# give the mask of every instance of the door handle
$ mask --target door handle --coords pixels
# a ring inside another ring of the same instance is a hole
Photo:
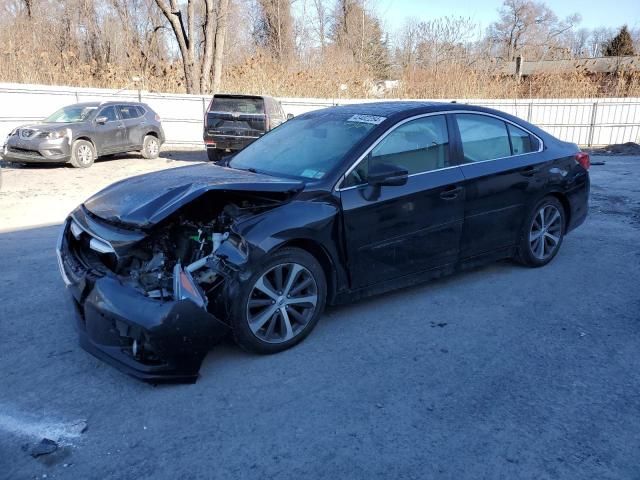
[[[445,190],[440,193],[440,198],[444,199],[445,200],[451,200],[457,198],[458,196],[464,189],[464,188],[459,186],[457,187],[450,188],[446,190]]]
[[[541,171],[541,167],[538,167],[530,166],[528,167],[527,167],[520,173],[524,176],[532,176]]]

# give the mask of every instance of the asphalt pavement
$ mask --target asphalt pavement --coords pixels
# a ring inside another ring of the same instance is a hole
[[[559,254],[549,266],[531,270],[506,261],[433,282],[329,310],[306,341],[291,350],[272,356],[250,355],[226,341],[207,356],[197,384],[152,386],[133,380],[81,350],[72,324],[73,313],[57,268],[54,249],[58,226],[30,226],[0,233],[0,478],[13,480],[37,478],[84,479],[432,479],[640,479],[640,157],[603,157],[605,165],[592,166],[592,210],[586,223],[567,237]],[[57,450],[33,459],[31,452],[44,437],[57,441]]]

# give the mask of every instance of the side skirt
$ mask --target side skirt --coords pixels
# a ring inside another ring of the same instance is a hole
[[[335,305],[352,302],[365,298],[395,290],[422,284],[429,281],[461,271],[465,271],[471,269],[501,260],[511,258],[515,255],[516,247],[508,247],[480,255],[464,259],[456,263],[449,264],[425,271],[404,276],[369,286],[359,289],[340,292],[335,295],[331,305]]]

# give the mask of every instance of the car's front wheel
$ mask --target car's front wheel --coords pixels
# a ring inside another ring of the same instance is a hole
[[[237,300],[233,302],[231,319],[233,333],[236,341],[243,349],[259,353],[276,353],[292,347],[304,339],[316,325],[325,305],[326,295],[326,280],[322,267],[314,257],[306,251],[296,248],[285,248],[277,252],[261,265],[247,281],[240,284]]]
[[[158,158],[160,151],[160,142],[158,138],[152,135],[146,135],[143,141],[143,148],[141,152],[143,157],[146,159],[154,159]]]
[[[565,229],[565,214],[564,207],[557,198],[549,196],[542,199],[530,212],[524,226],[518,250],[519,260],[525,265],[533,267],[543,266],[550,262],[558,252],[563,240]]]
[[[71,158],[70,162],[73,167],[78,168],[88,168],[93,164],[96,158],[95,150],[93,146],[89,141],[83,140],[76,140],[73,144],[71,150]]]

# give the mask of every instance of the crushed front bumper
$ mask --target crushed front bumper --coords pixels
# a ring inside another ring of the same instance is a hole
[[[86,267],[73,253],[69,247],[68,220],[61,233],[57,247],[58,262],[63,279],[71,294],[77,315],[77,324],[81,346],[90,353],[133,377],[153,383],[170,382],[195,382],[202,362],[210,348],[228,333],[229,327],[202,308],[189,300],[163,301],[147,297],[133,287],[123,284],[115,274],[97,273]]]

